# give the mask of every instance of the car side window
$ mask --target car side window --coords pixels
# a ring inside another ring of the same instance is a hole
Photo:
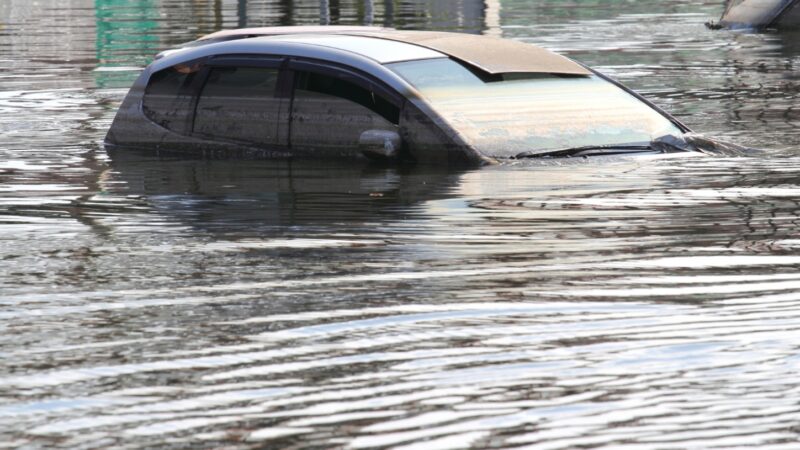
[[[298,72],[296,90],[317,93],[348,100],[363,106],[382,116],[386,120],[395,124],[399,123],[399,108],[392,104],[382,96],[352,82],[321,74],[310,72]]]
[[[277,144],[277,133],[281,99],[275,96],[279,70],[275,68],[251,67],[212,67],[197,103],[193,131],[205,136],[259,144]]]
[[[157,72],[152,75],[145,90],[142,106],[144,114],[151,120],[163,127],[180,133],[185,131],[191,118],[192,106],[192,92],[190,86],[199,72],[199,66],[178,65]]]
[[[293,147],[339,148],[344,151],[356,153],[361,134],[368,130],[396,130],[400,115],[400,108],[380,94],[353,82],[325,74],[307,71],[296,71],[294,95],[292,107],[291,142]]]

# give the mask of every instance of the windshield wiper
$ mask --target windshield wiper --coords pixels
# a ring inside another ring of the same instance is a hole
[[[653,146],[649,145],[640,145],[613,144],[611,145],[592,145],[569,148],[541,151],[528,151],[522,152],[514,156],[515,159],[536,158],[552,157],[556,158],[578,156],[603,155],[615,155],[620,154],[635,153],[654,150]]]
[[[560,149],[537,151],[528,151],[519,153],[512,158],[516,159],[537,158],[560,158],[578,156],[619,155],[638,153],[647,151],[661,153],[671,153],[693,151],[703,151],[686,139],[698,139],[695,135],[689,134],[677,135],[667,134],[654,139],[649,144],[639,143],[596,145],[591,145]]]

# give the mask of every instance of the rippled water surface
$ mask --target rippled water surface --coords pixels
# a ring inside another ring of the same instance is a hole
[[[722,13],[721,0],[568,1],[399,1],[368,4],[359,1],[3,0],[0,15],[0,448],[240,448],[449,449],[472,448],[593,449],[800,448],[800,132],[800,36],[709,31],[702,25]],[[155,52],[222,27],[319,23],[378,23],[412,29],[443,29],[501,35],[561,51],[629,84],[700,132],[769,150],[759,157],[568,161],[558,165],[529,162],[463,172],[306,163],[180,160],[133,153],[107,154],[100,143],[128,86]]]

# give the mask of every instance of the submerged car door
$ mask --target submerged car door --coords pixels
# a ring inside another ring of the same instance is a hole
[[[398,131],[401,97],[368,77],[348,68],[321,63],[299,60],[291,60],[288,67],[294,74],[293,98],[289,128],[289,139],[292,153],[296,155],[327,157],[356,157],[360,155],[359,141],[363,133],[370,130]]]
[[[192,129],[194,135],[222,143],[228,142],[271,149],[285,148],[287,141],[286,134],[281,135],[279,124],[281,120],[287,120],[289,100],[281,95],[280,82],[282,58],[264,57],[226,56],[208,61],[205,81],[198,97]]]

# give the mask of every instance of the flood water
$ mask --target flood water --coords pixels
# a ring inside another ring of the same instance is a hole
[[[722,1],[703,0],[435,2],[425,0],[364,3],[354,0],[309,1],[61,0],[3,0],[0,15],[0,448],[228,448],[458,449],[462,448],[617,449],[799,448],[800,394],[800,74],[800,36],[706,30],[704,22],[720,17]],[[135,153],[107,154],[101,142],[127,87],[157,51],[221,28],[322,22],[481,32],[539,44],[583,61],[637,89],[699,132],[768,150],[759,156],[511,164],[466,171],[379,168],[348,164],[182,160]]]

